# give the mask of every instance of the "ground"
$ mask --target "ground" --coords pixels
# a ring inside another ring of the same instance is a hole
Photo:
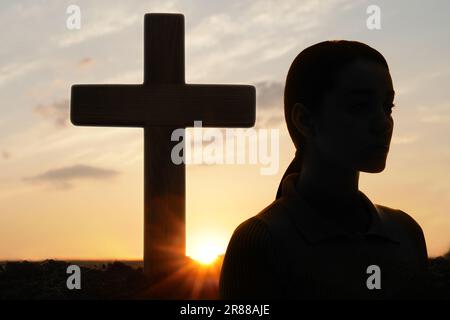
[[[200,264],[192,260],[187,259],[184,267],[165,280],[151,287],[143,273],[141,262],[111,262],[63,261],[47,260],[40,262],[4,262],[0,264],[0,299],[146,299],[158,292],[170,293],[170,299],[218,299],[218,282],[223,255],[214,264],[206,266]],[[426,296],[432,298],[443,298],[450,299],[450,252],[444,256],[436,258],[430,258],[431,289],[427,291]],[[66,284],[68,275],[66,271],[69,264],[78,264],[81,269],[81,290],[68,290]]]

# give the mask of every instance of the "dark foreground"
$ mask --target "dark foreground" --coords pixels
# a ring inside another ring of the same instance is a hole
[[[114,262],[110,263],[94,262],[72,262],[48,260],[40,262],[6,262],[0,266],[0,299],[146,299],[154,297],[154,292],[169,292],[170,299],[218,299],[218,282],[223,255],[214,264],[207,266],[201,265],[189,259],[185,265],[167,279],[151,287],[143,273],[140,262],[130,263]],[[426,297],[433,298],[450,299],[450,252],[444,256],[430,259],[430,288],[426,290]],[[67,267],[71,264],[78,264],[81,269],[81,290],[68,290],[66,280],[71,275],[66,273]]]

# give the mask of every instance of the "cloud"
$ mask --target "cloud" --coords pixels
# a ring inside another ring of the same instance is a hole
[[[82,25],[80,30],[74,30],[70,32],[65,32],[63,37],[57,40],[58,45],[61,47],[67,47],[100,37],[119,31],[133,24],[138,22],[141,17],[137,14],[131,14],[129,15],[119,11],[113,12],[108,11],[108,15],[104,15],[100,17],[92,18],[90,23],[82,24]]]
[[[402,136],[398,137],[396,136],[392,137],[392,144],[410,144],[416,142],[418,139],[419,141],[420,136],[416,134],[414,134],[410,135]]]
[[[10,159],[11,155],[8,151],[3,150],[1,153],[2,158],[6,160],[9,159]]]
[[[72,166],[49,170],[41,174],[35,176],[29,177],[24,177],[23,181],[30,183],[36,184],[49,183],[55,186],[65,189],[71,188],[73,180],[104,180],[112,178],[116,176],[120,172],[113,170],[100,168],[81,164],[77,164]]]
[[[111,76],[108,77],[101,80],[100,83],[111,84],[116,84],[118,83],[123,84],[127,83],[134,84],[139,83],[143,81],[143,72],[140,68],[135,70],[127,71],[118,73],[118,74]]]
[[[21,63],[17,62],[15,63],[11,63],[0,68],[0,86],[1,86],[22,76],[28,73],[36,70],[42,66],[42,62],[36,61],[31,61],[29,62],[25,62]]]
[[[255,84],[257,97],[256,96],[257,106],[258,110],[277,109],[283,109],[283,104],[284,84],[278,81],[261,81]]]
[[[266,65],[291,54],[304,46],[324,26],[323,21],[328,21],[337,9],[348,1],[327,1],[307,0],[299,2],[298,0],[287,0],[285,1],[240,1],[229,5],[227,12],[213,13],[205,18],[188,30],[186,37],[186,44],[188,48],[188,58],[195,67],[191,67],[191,79],[195,80],[207,77],[212,69],[216,77],[225,76],[231,70],[240,70],[244,72],[248,69],[257,68],[261,65]],[[209,53],[205,56],[205,50]]]
[[[440,67],[425,73],[426,72],[417,73],[418,75],[416,77],[410,78],[400,84],[396,90],[396,94],[397,93],[402,95],[416,92],[420,92],[426,85],[431,86],[435,86],[435,82],[440,80],[444,82],[448,77],[450,73],[450,67],[444,67],[440,66]]]
[[[278,127],[283,124],[285,120],[284,113],[282,113],[270,117],[265,120],[264,124],[264,128],[269,128]]]
[[[41,116],[54,122],[57,127],[66,127],[68,123],[69,117],[69,99],[62,99],[47,105],[39,105],[33,108],[33,112]]]
[[[418,110],[420,114],[420,121],[424,123],[437,124],[446,124],[450,122],[450,105],[447,101],[443,101],[443,102],[436,104],[428,106],[418,106]]]
[[[450,121],[450,116],[448,115],[427,115],[429,116],[425,116],[420,119],[421,122],[436,124],[439,123],[449,123]]]
[[[86,57],[82,59],[77,63],[77,67],[80,69],[86,68],[91,66],[96,63],[94,59],[89,57]]]
[[[278,128],[284,124],[284,103],[283,99],[284,93],[284,84],[279,81],[261,81],[256,83],[255,82],[256,90],[257,116],[255,128],[259,129]]]

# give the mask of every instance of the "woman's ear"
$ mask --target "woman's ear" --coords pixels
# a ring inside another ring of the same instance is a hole
[[[291,113],[291,120],[294,125],[300,132],[304,137],[310,137],[314,135],[314,131],[312,115],[309,109],[301,102],[294,103]]]

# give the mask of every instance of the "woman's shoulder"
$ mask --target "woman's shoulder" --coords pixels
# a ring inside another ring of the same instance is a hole
[[[270,253],[273,254],[277,249],[286,239],[290,240],[295,232],[295,230],[288,216],[286,207],[285,207],[275,200],[270,204],[256,214],[247,219],[239,224],[234,231],[229,242],[228,249],[235,250]]]
[[[226,299],[231,299],[254,298],[258,297],[265,298],[270,298],[276,295],[278,285],[276,280],[277,260],[275,257],[274,249],[269,230],[265,222],[257,216],[253,216],[239,224],[233,233],[229,242],[224,258],[221,270],[219,290],[221,298]]]
[[[404,229],[406,229],[413,233],[423,233],[422,229],[418,222],[414,219],[412,215],[402,210],[378,204],[374,206],[376,206],[380,214],[383,221],[388,224],[394,224]]]
[[[414,244],[415,248],[419,250],[421,258],[425,264],[428,256],[426,242],[423,231],[421,227],[417,221],[413,217],[413,216],[404,211],[399,209],[395,209],[385,206],[380,205],[376,205],[377,209],[380,214],[383,221],[387,226],[401,238],[403,234],[405,239],[409,239]]]
[[[277,228],[282,227],[286,228],[289,223],[289,219],[287,215],[286,207],[282,205],[280,201],[275,200],[257,213],[251,217],[241,223],[236,229],[237,232],[246,232],[258,234],[264,234],[268,236],[270,234],[276,232]]]
[[[407,239],[404,243],[411,243],[415,251],[417,255],[421,270],[427,271],[428,261],[428,252],[425,237],[422,229],[418,222],[408,213],[399,209],[394,209],[386,206],[376,205],[377,209],[381,214],[381,219],[394,228],[394,232],[403,240]]]
[[[232,239],[236,241],[241,241],[261,243],[262,240],[268,240],[270,237],[270,233],[268,228],[266,222],[257,215],[256,215],[247,219],[239,224],[233,233]]]

